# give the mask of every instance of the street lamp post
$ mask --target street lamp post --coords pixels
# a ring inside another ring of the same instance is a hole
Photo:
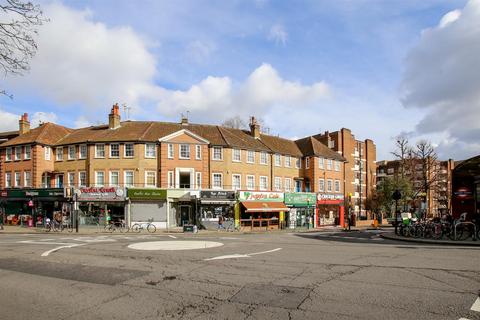
[[[395,200],[395,234],[398,234],[398,199],[399,201],[402,197],[401,191],[397,189],[397,190],[394,191],[392,195],[392,199]]]

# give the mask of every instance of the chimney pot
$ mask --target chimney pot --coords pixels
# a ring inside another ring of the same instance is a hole
[[[115,129],[121,126],[120,121],[120,115],[119,110],[118,103],[115,103],[112,107],[111,112],[109,115],[109,129]]]
[[[30,123],[28,119],[28,113],[23,113],[25,114],[21,115],[19,122],[19,134],[21,135],[29,132],[30,130]]]
[[[260,137],[260,126],[254,116],[253,115],[250,119],[250,130],[251,134],[254,138],[259,139]]]

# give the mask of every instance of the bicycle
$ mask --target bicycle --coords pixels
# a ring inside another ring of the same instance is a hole
[[[115,222],[109,224],[104,227],[104,231],[110,233],[112,233],[118,230],[119,231],[122,233],[125,233],[129,231],[130,229],[126,223],[124,222]]]
[[[152,222],[152,220],[147,221],[149,222],[136,223],[129,229],[133,232],[139,233],[143,230],[147,230],[150,233],[154,233],[156,230],[156,226],[150,222]]]
[[[239,231],[239,227],[235,225],[235,223],[234,219],[227,219],[223,225],[225,231],[230,232]]]

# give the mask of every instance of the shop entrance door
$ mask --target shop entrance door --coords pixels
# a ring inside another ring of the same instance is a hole
[[[190,224],[191,222],[191,206],[187,205],[181,205],[180,208],[180,218],[181,216],[180,226],[182,226],[186,224]]]

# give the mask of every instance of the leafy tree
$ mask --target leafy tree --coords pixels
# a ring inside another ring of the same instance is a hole
[[[43,24],[47,19],[43,17],[43,13],[38,5],[35,5],[30,2],[19,0],[4,0],[4,3],[0,3],[0,11],[3,13],[0,19],[0,69],[3,73],[5,78],[9,75],[22,75],[29,70],[29,61],[35,55],[37,48],[35,37],[37,33],[37,27]],[[0,93],[12,97],[4,90],[0,89]]]

